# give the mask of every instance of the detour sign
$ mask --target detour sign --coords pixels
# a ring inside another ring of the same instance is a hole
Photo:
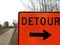
[[[18,21],[19,25],[18,23],[19,27],[19,45],[60,45],[60,13],[58,12],[19,12],[19,20]]]

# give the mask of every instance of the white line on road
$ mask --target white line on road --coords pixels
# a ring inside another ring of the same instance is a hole
[[[0,36],[0,45],[9,45],[11,39],[14,31],[14,29],[10,29],[10,30],[6,32]]]

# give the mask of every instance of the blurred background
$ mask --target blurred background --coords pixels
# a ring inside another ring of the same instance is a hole
[[[20,0],[0,0],[0,45],[17,45],[18,43],[18,26],[17,28],[18,24],[18,12],[21,11],[21,7],[22,8],[20,4]]]

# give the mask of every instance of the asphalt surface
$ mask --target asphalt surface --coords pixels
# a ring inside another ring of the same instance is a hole
[[[12,37],[10,41],[10,45],[18,45],[18,30],[15,29]]]
[[[13,28],[4,33],[0,36],[0,45],[10,45],[13,35],[15,30]]]

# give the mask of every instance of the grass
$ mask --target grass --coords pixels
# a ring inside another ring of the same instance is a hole
[[[4,28],[0,29],[0,35],[1,35],[9,30],[9,28]]]

